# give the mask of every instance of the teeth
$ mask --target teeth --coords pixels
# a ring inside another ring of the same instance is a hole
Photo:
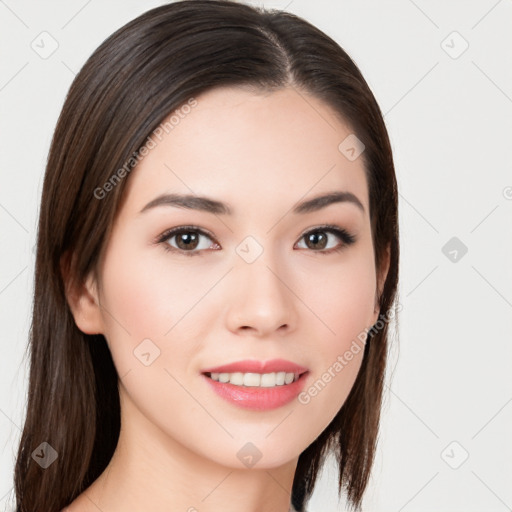
[[[272,387],[290,384],[299,379],[299,374],[297,373],[276,372],[263,374],[255,373],[246,373],[236,372],[234,373],[213,373],[209,374],[210,378],[221,383],[228,383],[239,386],[252,387]]]
[[[285,383],[286,373],[284,372],[279,372],[277,373],[276,374],[276,385],[284,385]]]
[[[249,386],[253,387],[260,386],[261,382],[261,375],[256,373],[247,373],[243,375],[243,385],[245,386]]]

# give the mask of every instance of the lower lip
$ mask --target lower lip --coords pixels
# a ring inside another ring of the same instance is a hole
[[[268,388],[262,387],[252,387],[238,386],[228,383],[223,383],[213,380],[202,373],[202,376],[219,396],[236,406],[246,409],[263,411],[275,409],[283,406],[294,400],[304,387],[307,372],[301,375],[297,381],[287,385],[280,385]]]

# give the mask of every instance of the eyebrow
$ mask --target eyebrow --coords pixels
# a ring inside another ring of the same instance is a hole
[[[170,206],[188,209],[203,211],[214,214],[223,215],[233,215],[233,209],[227,204],[204,196],[173,194],[163,194],[157,197],[145,205],[139,213],[142,213],[156,207],[163,206]],[[318,211],[332,204],[339,203],[344,203],[355,204],[364,214],[365,210],[363,204],[353,193],[345,191],[333,191],[296,204],[292,211],[295,214],[305,214]]]

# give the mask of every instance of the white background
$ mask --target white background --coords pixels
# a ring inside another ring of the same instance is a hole
[[[400,193],[401,255],[399,339],[393,343],[377,458],[363,511],[504,511],[512,508],[512,350],[511,346],[512,306],[512,59],[511,0],[453,1],[400,0],[386,1],[326,1],[286,0],[251,4],[284,9],[306,18],[336,40],[358,64],[384,112],[393,147]],[[70,83],[86,59],[108,35],[134,17],[164,2],[135,0],[91,0],[53,1],[0,0],[0,120],[1,134],[0,227],[0,315],[1,327],[0,391],[0,510],[7,509],[12,489],[12,470],[23,418],[28,375],[26,362],[22,359],[27,340],[31,309],[36,229],[42,179],[52,133]],[[343,500],[337,503],[335,467],[327,466],[310,504],[310,512],[345,511]],[[56,51],[44,60],[30,46],[45,30],[59,43]],[[441,249],[454,236],[469,249],[454,262]],[[470,46],[458,56],[466,43]]]

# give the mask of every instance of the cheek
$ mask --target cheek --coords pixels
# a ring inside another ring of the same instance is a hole
[[[128,245],[123,249],[122,243],[118,243],[116,251],[108,253],[103,266],[102,312],[105,325],[105,335],[119,374],[123,375],[135,366],[138,367],[141,361],[136,359],[138,355],[150,353],[150,358],[160,363],[164,344],[164,335],[171,329],[173,322],[170,312],[179,307],[180,276],[177,272],[167,286],[165,277],[154,267],[154,263],[150,264]]]
[[[307,268],[304,274],[305,278],[301,284],[301,296],[306,304],[318,318],[317,326],[321,341],[325,344],[323,353],[327,354],[340,349],[363,329],[370,327],[373,320],[375,301],[376,278],[373,257],[370,244],[365,244],[350,253],[343,254],[338,262],[333,259],[322,266],[314,261],[314,267]]]
[[[193,304],[204,294],[206,289],[194,281],[194,275],[179,265],[167,263],[164,258],[153,256],[160,248],[153,248],[146,253],[134,253],[133,257],[117,257],[113,254],[105,263],[103,271],[104,275],[105,305],[119,323],[123,324],[134,337],[151,337],[160,338],[170,331],[179,320],[184,317]],[[109,322],[109,327],[114,327],[113,322]]]
[[[318,320],[313,318],[309,323],[309,338],[315,342],[308,347],[308,352],[315,355],[314,373],[310,375],[303,393],[299,396],[298,401],[310,417],[316,418],[317,425],[311,424],[311,436],[315,435],[315,428],[325,428],[332,420],[348,397],[358,374],[363,359],[367,329],[371,328],[374,308],[376,279],[373,259],[370,252],[362,251],[358,254],[354,253],[346,265],[337,265],[335,272],[332,268],[324,271],[326,273],[317,276],[316,282],[324,285],[320,288],[316,285],[314,294],[310,288],[307,294],[309,307],[316,313]]]
[[[203,311],[201,300],[213,283],[205,282],[198,273],[188,272],[179,264],[172,265],[164,258],[154,258],[154,251],[150,257],[132,250],[134,257],[121,257],[120,252],[107,255],[103,268],[103,316],[106,327],[105,334],[120,380],[121,395],[128,417],[139,418],[139,411],[154,424],[192,448],[204,434],[201,429],[204,424],[204,411],[185,389],[194,389],[196,375],[191,382],[192,362],[201,345],[193,331],[198,324],[197,315]],[[182,412],[178,417],[174,412],[178,410]]]
[[[106,326],[105,334],[119,374],[124,374],[140,362],[134,357],[149,352],[151,357],[157,356],[154,365],[161,368],[179,369],[178,373],[183,374],[190,370],[196,353],[200,350],[205,333],[215,314],[215,306],[208,295],[222,274],[206,267],[199,271],[190,261],[167,257],[164,249],[158,247],[142,250],[129,241],[117,243],[116,250],[107,255],[102,269],[103,283],[102,305],[104,306],[103,317]]]

